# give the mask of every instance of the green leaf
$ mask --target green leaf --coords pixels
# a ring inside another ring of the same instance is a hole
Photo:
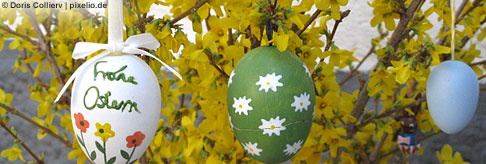
[[[113,157],[107,161],[106,164],[112,164],[116,161],[116,157]]]
[[[96,154],[95,151],[92,151],[90,155],[90,159],[93,160],[97,159],[96,158]]]
[[[96,145],[97,148],[100,152],[105,153],[105,150],[102,146],[98,141],[95,141]]]
[[[129,155],[126,151],[122,150],[120,150],[121,154],[124,159],[129,159]]]
[[[85,145],[83,141],[82,142],[81,137],[78,136],[80,135],[76,135],[78,140],[80,144],[80,145],[84,147]]]

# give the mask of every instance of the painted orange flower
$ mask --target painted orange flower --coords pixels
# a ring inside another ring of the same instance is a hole
[[[87,128],[89,128],[89,122],[83,118],[85,117],[80,113],[75,113],[74,116],[76,123],[76,127],[81,130],[82,133],[86,133]]]
[[[115,132],[111,130],[111,125],[109,123],[105,123],[104,125],[99,124],[101,123],[96,123],[97,132],[96,130],[95,135],[101,138],[103,142],[105,142],[110,138],[114,137],[115,136]]]
[[[138,131],[136,132],[132,135],[131,136],[127,136],[126,140],[127,142],[127,147],[129,148],[133,148],[131,147],[137,146],[137,147],[141,145],[142,142],[145,137],[145,136],[142,132]]]

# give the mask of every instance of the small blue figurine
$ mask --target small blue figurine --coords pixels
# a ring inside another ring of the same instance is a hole
[[[402,133],[397,136],[397,142],[400,149],[402,153],[410,155],[413,154],[419,150],[421,146],[421,141],[419,135],[418,136],[416,132],[417,126],[417,122],[415,117],[404,117],[406,118],[402,118],[401,123],[402,129]]]

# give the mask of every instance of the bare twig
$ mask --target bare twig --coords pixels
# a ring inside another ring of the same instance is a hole
[[[481,60],[483,61],[474,62],[470,63],[470,66],[481,65],[486,65],[486,60]]]
[[[221,73],[221,75],[227,78],[229,78],[229,75],[224,72],[225,71],[221,69],[216,63],[213,58],[211,54],[208,54],[208,57],[210,61],[210,64]]]
[[[33,153],[31,149],[24,144],[18,136],[11,131],[1,120],[0,122],[0,126],[6,130],[12,137],[14,137],[23,148],[36,160],[38,164],[44,164],[44,161],[40,159],[37,155]]]
[[[304,32],[308,27],[319,15],[322,11],[323,10],[319,10],[319,9],[315,11],[312,15],[306,22],[304,25],[303,29],[298,30],[296,33],[297,37],[298,36]]]
[[[407,26],[409,22],[414,15],[423,0],[413,0],[410,4],[408,8],[405,13],[400,16],[400,19],[396,29],[395,29],[389,42],[388,45],[394,47],[392,48],[396,48],[398,45],[403,39],[403,37],[407,28]]]
[[[465,11],[464,14],[461,15],[462,12],[469,1],[470,0],[463,0],[463,1],[459,7],[456,13],[455,12],[456,18],[457,18],[455,22],[456,24],[460,22],[462,20],[463,20],[466,15],[474,9],[479,6],[479,2],[480,4],[481,0],[475,0],[472,5],[472,6],[468,8],[469,9]]]
[[[351,72],[350,70],[350,72],[347,77],[346,77],[340,82],[339,83],[340,86],[344,85],[344,84],[358,73],[359,73],[358,70],[360,67],[369,56],[371,56],[371,55],[374,51],[376,47],[377,46],[373,45],[372,46],[368,52],[365,56]]]
[[[4,26],[0,26],[0,29],[4,30],[4,31],[13,35],[15,35],[29,42],[34,45],[38,44],[36,43],[38,42],[36,42],[29,37],[25,35],[19,33],[13,30],[8,27]]]
[[[183,108],[184,106],[185,99],[184,101],[185,97],[185,94],[183,94],[181,95],[180,104],[179,108]]]
[[[375,52],[376,46],[377,45],[372,44],[372,46],[365,56],[351,72],[349,73],[347,77],[346,77],[340,82],[339,83],[340,86],[344,85],[346,82],[352,78],[357,74],[359,74],[359,72],[358,70],[367,59],[370,56]],[[379,29],[380,37],[381,39],[385,38],[388,34],[388,32],[381,32]]]
[[[138,20],[138,25],[137,25],[141,33],[144,33],[145,31],[145,26],[143,25],[144,19],[145,21],[144,17],[142,17],[139,10],[140,10],[138,5],[137,1],[133,2],[135,3],[135,9]]]
[[[367,154],[364,150],[364,146],[360,146],[359,149],[358,155],[359,154],[361,158],[361,161],[359,161],[363,164],[369,164],[370,162],[368,158],[368,155]]]
[[[234,45],[234,41],[232,29],[230,29],[232,28],[228,29],[228,36],[229,38],[227,42],[228,46],[233,45]]]
[[[486,78],[486,74],[484,75],[483,75],[479,77],[478,76],[478,80],[480,80]]]
[[[370,161],[372,162],[376,162],[377,156],[382,146],[388,135],[388,133],[387,132],[383,132],[382,138],[381,139],[375,146],[372,151],[370,155]]]
[[[41,49],[46,55],[49,62],[52,70],[61,88],[65,85],[64,81],[60,72],[60,70],[55,59],[51,52],[50,42],[46,42],[46,40],[43,35],[36,18],[31,9],[24,9],[25,13],[29,16],[29,21],[30,19],[33,28],[37,36],[39,41],[39,45]],[[70,96],[66,92],[63,94],[67,95],[70,100]]]
[[[93,21],[96,25],[100,25],[102,23],[96,18],[99,18],[99,16],[94,14],[87,10],[89,9],[86,8],[78,8],[77,11],[78,11],[82,14],[85,19],[92,19]]]
[[[335,21],[335,23],[332,30],[331,34],[329,38],[327,38],[327,43],[325,48],[324,51],[328,51],[330,48],[331,43],[332,45],[333,39],[334,37],[336,32],[339,25],[342,21],[343,19],[349,15],[350,11],[351,10],[347,10],[345,11],[340,13],[341,15],[341,19]],[[319,63],[324,61],[324,58],[320,60]]]
[[[466,44],[471,38],[470,38],[466,35],[461,41],[461,45],[458,47],[463,48]],[[482,25],[486,23],[486,18],[480,22],[480,25]],[[480,28],[477,28],[473,30],[473,34],[475,34],[478,30]]]
[[[60,136],[55,133],[50,129],[34,121],[28,117],[21,113],[16,109],[5,104],[1,103],[0,104],[0,108],[3,108],[7,110],[7,112],[14,114],[25,120],[30,123],[36,126],[47,133],[55,138],[62,143],[63,143],[63,145],[67,147],[71,147],[72,146],[69,140],[66,139]]]
[[[340,13],[341,17],[341,19],[335,21],[335,23],[331,33],[330,38],[327,39],[327,43],[324,51],[328,51],[332,42],[336,32],[339,25],[343,20],[343,19],[349,15],[350,11],[351,10],[347,10],[345,11]],[[321,59],[321,63],[323,60],[324,59]]]
[[[358,129],[365,126],[369,123],[373,121],[374,120],[382,118],[389,116],[393,113],[395,113],[403,110],[407,108],[411,108],[411,107],[419,105],[423,102],[426,101],[426,98],[421,98],[413,102],[408,104],[395,108],[388,109],[388,110],[382,113],[377,115],[374,117],[369,118],[365,120],[362,120],[360,124],[358,125],[357,126]]]
[[[172,26],[180,20],[187,16],[188,15],[195,13],[199,8],[209,1],[210,0],[203,0],[196,2],[196,4],[191,8],[178,16],[177,16],[170,21],[170,26]]]
[[[29,16],[29,20],[31,21],[31,24],[38,38],[39,42],[39,43],[41,50],[46,51],[46,47],[48,47],[45,40],[44,35],[43,35],[36,18],[32,11],[29,9],[24,9],[25,13]]]

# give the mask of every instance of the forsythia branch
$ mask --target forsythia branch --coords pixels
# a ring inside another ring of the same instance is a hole
[[[50,45],[50,43],[46,41],[46,40],[40,28],[36,18],[34,14],[31,9],[24,9],[25,13],[29,16],[29,20],[31,21],[31,24],[35,32],[38,37],[39,43],[39,45],[42,51],[46,54],[48,61],[50,64],[52,70],[61,88],[65,85],[64,80],[63,80],[61,75],[60,70],[54,57],[51,52]],[[66,92],[63,94],[69,97],[67,98],[70,99],[70,95]]]
[[[135,9],[138,20],[138,25],[137,25],[139,30],[140,30],[141,33],[145,33],[145,27],[143,23],[145,19],[145,17],[142,17],[140,13],[140,9],[137,1],[133,2],[135,3]]]
[[[216,63],[213,58],[211,54],[209,54],[207,55],[210,61],[210,64],[217,70],[221,73],[221,75],[227,78],[229,78],[229,75],[222,70]]]
[[[1,120],[0,122],[0,126],[6,130],[12,137],[14,137],[23,148],[36,160],[38,164],[44,164],[44,161],[40,159],[37,155],[33,153],[31,149],[24,144],[18,136],[11,131]]]
[[[315,11],[312,15],[306,22],[304,25],[303,29],[298,30],[296,33],[297,37],[298,36],[304,32],[302,31],[305,31],[308,27],[319,15],[322,11],[323,10],[319,10],[319,9]]]
[[[464,9],[466,5],[469,0],[463,0],[463,1],[456,12],[456,14],[455,14],[457,19],[456,20],[454,23],[457,24],[462,20],[463,20],[465,16],[469,14],[472,10],[479,6],[479,5],[482,0],[475,0],[472,5],[472,6],[468,8],[469,9],[465,11],[464,14],[461,15],[461,14]],[[445,36],[443,37],[441,37],[437,43],[439,45],[444,45],[447,37]],[[450,27],[446,27],[444,30],[444,33],[448,32],[450,29]],[[463,43],[462,45],[464,45]]]
[[[340,82],[339,83],[340,86],[344,85],[346,82],[352,78],[357,74],[359,74],[359,72],[358,70],[361,66],[367,59],[372,54],[375,52],[376,46],[377,45],[372,44],[372,46],[365,56],[358,64],[348,75],[347,77],[346,77]],[[381,33],[380,31],[380,38],[382,39],[388,35],[388,33]]]
[[[408,104],[395,108],[388,109],[388,110],[382,113],[370,118],[363,121],[357,126],[357,130],[358,129],[365,126],[369,123],[373,121],[374,120],[386,117],[392,114],[393,113],[395,113],[405,109],[406,108],[410,108],[414,106],[420,105],[422,102],[426,101],[426,98],[421,98],[413,102]]]
[[[13,35],[15,35],[22,38],[22,39],[27,41],[34,45],[35,45],[38,43],[36,42],[29,37],[25,35],[19,33],[15,31],[8,27],[2,25],[1,27],[0,25],[0,29],[4,30],[4,31]]]
[[[396,48],[398,45],[403,39],[403,37],[407,28],[407,26],[409,22],[414,15],[421,3],[423,3],[423,0],[413,0],[410,4],[405,13],[400,16],[400,19],[396,29],[395,29],[389,42],[388,45],[394,47],[392,48]]]
[[[196,3],[193,7],[181,14],[182,15],[177,16],[170,21],[170,26],[172,26],[180,20],[187,16],[188,15],[195,13],[198,9],[206,3],[210,1],[208,0],[203,0],[196,2]]]
[[[475,62],[470,63],[470,66],[481,65],[486,65],[486,60],[481,60],[483,61]]]
[[[18,110],[3,103],[0,103],[0,107],[5,109],[8,111],[6,112],[12,113],[16,115],[30,123],[36,126],[55,138],[62,143],[63,143],[63,145],[67,147],[71,147],[72,146],[69,140],[66,139],[60,136],[55,133],[50,129],[34,121],[25,115],[19,112]]]
[[[461,41],[461,45],[458,47],[463,48],[466,44],[471,38],[470,38],[466,35]],[[482,25],[486,23],[486,18],[480,22],[480,25]],[[474,29],[473,33],[476,33],[477,32],[479,28],[475,28],[477,29]]]
[[[382,146],[388,135],[388,133],[387,132],[383,132],[382,138],[381,139],[375,146],[370,155],[370,161],[374,163],[377,161],[377,156]]]
[[[404,32],[408,24],[408,23],[413,16],[418,7],[422,2],[424,0],[413,0],[409,6],[406,12],[405,16],[401,16],[399,23],[396,29],[393,33],[389,43],[388,45],[393,47],[395,48],[402,40],[404,36],[403,32]],[[364,86],[361,90],[357,99],[357,101],[353,109],[352,113],[351,113],[353,117],[358,118],[362,113],[369,99],[367,88],[369,80],[368,79]],[[374,71],[376,71],[378,67],[375,67]],[[350,137],[349,134],[348,137]]]
[[[484,75],[483,75],[479,77],[478,76],[478,80],[480,80],[486,78],[486,74]]]
[[[347,10],[345,11],[340,13],[341,15],[341,19],[335,21],[334,27],[333,27],[330,38],[327,39],[327,43],[324,51],[328,51],[329,49],[336,32],[339,25],[343,20],[343,19],[349,15],[350,11],[351,10]],[[321,63],[323,60],[324,59],[321,59]]]
[[[397,27],[393,33],[388,45],[396,48],[401,41],[403,40],[406,29],[409,22],[419,7],[423,2],[423,0],[413,0],[410,4],[405,13],[401,15]],[[368,102],[369,98],[367,87],[370,80],[367,80],[361,88],[356,102],[351,113],[352,117],[358,118],[363,114],[364,108]],[[347,135],[344,139],[351,139],[354,135],[357,129],[354,123],[349,122],[344,126],[347,131]],[[339,147],[337,157],[338,159],[343,149]],[[378,66],[377,64],[373,72],[377,70]]]
[[[372,45],[372,46],[368,52],[365,56],[358,64],[353,70],[351,70],[347,77],[345,77],[340,83],[339,81],[339,86],[343,86],[346,82],[352,78],[357,74],[359,74],[358,68],[359,70],[359,68],[370,55],[371,57],[371,55],[375,50],[376,46],[374,45]]]
[[[329,49],[336,32],[339,25],[342,21],[343,19],[349,15],[350,11],[351,10],[346,10],[346,11],[339,13],[341,14],[341,18],[342,19],[336,20],[331,33],[330,37],[328,38],[327,39],[326,47],[325,47],[324,51],[328,51]],[[324,60],[324,58],[319,61],[321,62],[325,61]]]

